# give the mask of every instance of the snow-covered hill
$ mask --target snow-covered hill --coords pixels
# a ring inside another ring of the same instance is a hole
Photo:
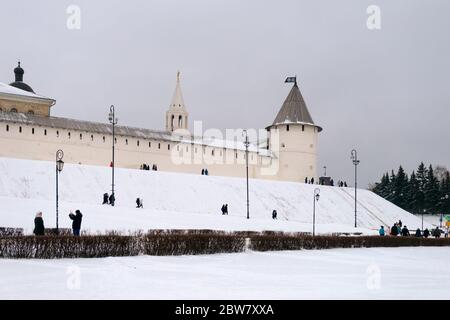
[[[316,220],[318,232],[332,232],[354,231],[354,206],[353,189],[311,185],[300,183],[250,180],[250,220],[245,219],[246,213],[246,179],[124,169],[116,169],[116,207],[101,206],[102,194],[110,191],[111,177],[111,168],[66,164],[60,176],[60,226],[65,227],[71,226],[67,215],[69,210],[80,209],[84,214],[83,226],[91,231],[113,229],[127,230],[157,228],[197,228],[235,230],[266,230],[311,231],[313,196],[314,188],[319,187],[321,196],[316,208]],[[24,227],[27,231],[31,230],[35,212],[39,210],[44,212],[44,219],[48,227],[54,226],[55,216],[55,163],[49,162],[0,158],[0,226]],[[418,228],[422,222],[414,216],[367,190],[358,190],[358,225],[364,233],[372,233],[382,225],[389,226],[400,219],[411,228]],[[219,211],[223,203],[229,204],[229,216],[222,216]],[[137,197],[144,198],[144,209],[135,209],[135,201]],[[278,210],[278,221],[273,221],[270,215],[273,209]]]

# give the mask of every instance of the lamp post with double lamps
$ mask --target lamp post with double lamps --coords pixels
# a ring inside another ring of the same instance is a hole
[[[246,161],[246,187],[247,213],[247,219],[251,218],[250,217],[249,212],[249,180],[248,169],[249,171],[248,158],[249,150],[248,150],[250,143],[248,139],[248,134],[247,130],[243,130],[243,134],[245,134],[245,139],[244,143],[246,151],[246,157],[245,155]]]
[[[56,153],[56,233],[59,234],[59,174],[63,169],[64,165],[63,158],[64,154],[62,150],[58,150]]]
[[[118,120],[115,116],[115,109],[114,105],[111,105],[110,109],[109,118],[108,116],[109,121],[112,125],[112,160],[111,164],[112,170],[112,194],[115,199],[115,188],[114,177],[115,157],[115,126],[118,122]],[[114,202],[110,205],[114,206]]]

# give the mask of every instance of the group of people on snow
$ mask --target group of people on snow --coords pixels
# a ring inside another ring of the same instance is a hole
[[[228,204],[223,204],[221,208],[222,215],[228,215]]]
[[[80,236],[81,226],[83,214],[79,211],[81,210],[77,210],[76,209],[75,214],[71,211],[70,210],[69,217],[72,221],[72,232],[74,236]],[[34,228],[33,233],[37,236],[44,236],[45,234],[45,228],[44,223],[43,216],[42,212],[38,212],[34,220]]]
[[[409,230],[406,225],[403,225],[401,220],[397,221],[399,222],[394,223],[394,224],[390,229],[389,235],[393,236],[402,236],[406,237],[411,235]],[[415,237],[422,237],[426,238],[430,237],[430,235],[436,238],[440,238],[442,232],[440,228],[438,227],[437,227],[430,232],[427,227],[423,232],[420,228],[417,228],[414,234]],[[385,226],[381,226],[379,230],[379,234],[380,236],[384,236],[386,235],[386,231],[384,227]],[[444,232],[445,239],[446,238],[448,238],[448,228],[446,228]]]
[[[141,165],[140,168],[142,170],[150,171],[150,165],[149,165],[145,163]],[[157,165],[155,164],[153,164],[151,170],[153,171],[157,171]]]
[[[115,204],[115,196],[113,192],[111,195],[108,195],[108,193],[104,193],[103,198],[103,203],[102,203],[103,205],[108,204],[112,206],[116,205]]]
[[[208,176],[209,174],[208,169],[202,169],[201,174],[201,175],[205,175]]]

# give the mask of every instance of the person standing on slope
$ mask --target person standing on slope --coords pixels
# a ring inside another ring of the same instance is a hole
[[[44,223],[42,216],[42,212],[38,212],[34,220],[34,224],[35,226],[33,232],[36,236],[42,236],[45,234],[45,230]]]
[[[379,235],[381,236],[385,236],[385,231],[384,226],[381,226],[379,230]]]
[[[77,214],[73,214],[72,211],[69,215],[70,219],[74,221],[72,223],[73,235],[76,236],[80,236],[80,231],[81,227],[82,217],[83,216],[80,211],[81,210],[76,210],[75,213]]]

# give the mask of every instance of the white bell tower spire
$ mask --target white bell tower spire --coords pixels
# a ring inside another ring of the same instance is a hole
[[[187,112],[182,93],[180,83],[180,73],[178,70],[177,75],[177,79],[175,91],[168,111],[166,113],[166,130],[172,132],[178,129],[188,130],[188,112]]]

